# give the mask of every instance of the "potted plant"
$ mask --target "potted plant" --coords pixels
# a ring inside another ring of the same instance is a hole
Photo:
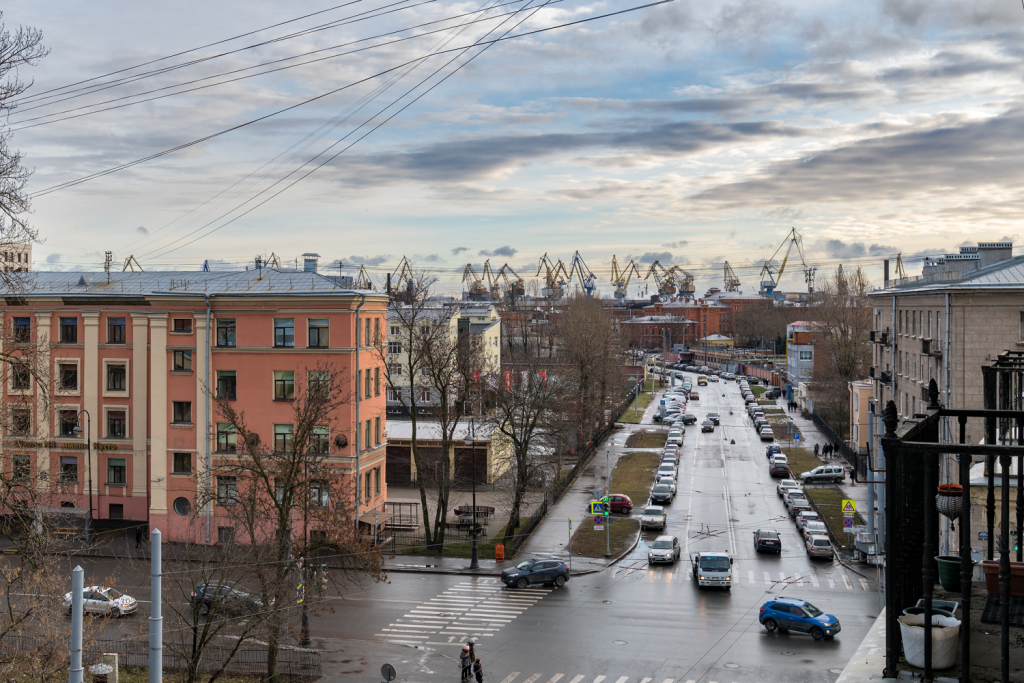
[[[962,510],[962,486],[957,484],[938,485],[938,492],[936,496],[936,506],[938,511],[945,516],[955,520],[960,517]]]

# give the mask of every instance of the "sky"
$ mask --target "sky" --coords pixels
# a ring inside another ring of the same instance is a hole
[[[33,223],[45,241],[33,251],[39,269],[97,269],[110,249],[118,265],[131,254],[146,269],[238,268],[272,252],[288,263],[307,251],[321,254],[321,270],[350,273],[361,264],[379,281],[405,257],[456,291],[465,264],[509,265],[525,278],[534,277],[542,254],[568,262],[577,250],[607,292],[613,254],[620,263],[679,265],[694,275],[698,292],[722,284],[722,263],[728,260],[748,292],[757,290],[762,262],[775,254],[793,227],[801,235],[804,260],[822,279],[838,266],[863,267],[874,284],[881,284],[881,260],[901,253],[910,274],[919,273],[921,259],[979,241],[1022,240],[1019,224],[1024,200],[1024,7],[1011,1],[924,0],[670,2],[638,9],[644,1],[518,0],[322,0],[141,3],[124,0],[8,0],[2,17],[7,29],[28,25],[41,30],[50,54],[19,76],[33,82],[6,123],[33,174]],[[780,285],[784,290],[805,291],[803,265],[794,249]]]

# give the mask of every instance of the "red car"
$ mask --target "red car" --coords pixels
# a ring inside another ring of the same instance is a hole
[[[609,494],[611,510],[614,513],[629,514],[633,506],[631,499],[627,496],[623,494]]]
[[[699,400],[699,393],[696,391],[692,391],[690,394],[690,399],[693,400]]]

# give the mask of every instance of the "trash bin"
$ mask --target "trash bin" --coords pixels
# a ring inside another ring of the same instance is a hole
[[[959,634],[961,622],[954,618],[935,614],[932,618],[932,668],[937,669],[946,669],[955,664],[958,647]],[[905,658],[910,665],[920,668],[924,668],[924,642],[925,638],[924,617],[921,613],[900,616],[899,620]]]
[[[495,561],[504,561],[505,557],[504,548],[504,544],[495,544]]]
[[[107,683],[111,680],[111,676],[114,672],[114,667],[110,665],[101,663],[89,667],[89,671],[92,675],[92,679],[93,683]]]

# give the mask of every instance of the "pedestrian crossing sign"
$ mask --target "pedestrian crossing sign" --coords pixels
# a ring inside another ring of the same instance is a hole
[[[854,500],[842,499],[842,511],[845,513],[856,513],[856,501]]]

